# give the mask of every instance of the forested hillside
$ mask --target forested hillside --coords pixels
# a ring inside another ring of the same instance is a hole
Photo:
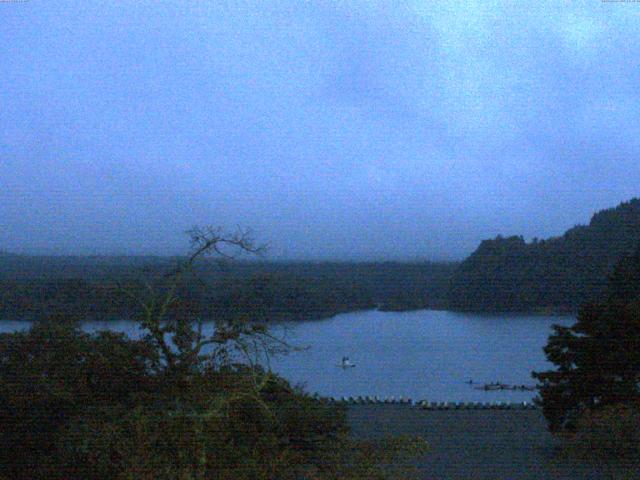
[[[228,261],[224,262],[203,262],[195,269],[195,273],[182,287],[182,313],[207,318],[241,318],[258,320],[301,319],[325,318],[340,313],[364,309],[405,310],[424,308],[443,308],[449,283],[456,264],[383,262],[377,263]],[[144,291],[144,280],[156,279],[171,269],[178,259],[155,257],[60,257],[0,256],[0,319],[35,319],[58,314],[80,318],[128,318],[137,306],[122,292],[123,288],[139,293]]]
[[[448,306],[453,309],[469,311],[482,311],[575,312],[581,303],[600,300],[606,292],[607,278],[618,259],[633,252],[640,243],[640,199],[635,198],[616,207],[595,213],[588,226],[577,226],[567,231],[563,236],[526,243],[522,237],[516,236],[483,241],[474,253],[461,263],[453,277],[448,296]]]

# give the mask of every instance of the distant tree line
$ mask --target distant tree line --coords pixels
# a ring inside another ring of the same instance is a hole
[[[242,318],[262,321],[283,320],[304,320],[330,317],[339,313],[376,308],[384,310],[407,310],[425,308],[444,308],[448,285],[456,264],[444,263],[411,263],[389,262],[372,263],[310,262],[202,262],[181,285],[181,306],[183,314],[187,312],[205,318]],[[57,315],[82,319],[103,319],[130,318],[137,307],[130,298],[122,295],[122,290],[144,291],[144,278],[162,275],[165,270],[181,259],[175,258],[134,257],[110,258],[106,257],[9,257],[0,259],[0,319],[34,319]]]
[[[304,320],[329,317],[341,313],[363,309],[408,310],[427,308],[490,312],[576,313],[583,302],[604,300],[607,290],[607,277],[620,257],[631,254],[640,242],[640,199],[633,199],[614,208],[595,213],[588,226],[575,226],[560,237],[526,243],[522,236],[501,237],[483,241],[469,257],[460,263],[404,262],[278,262],[256,261],[202,263],[194,272],[191,283],[183,285],[185,304],[202,317],[238,317],[274,320]],[[144,289],[139,278],[160,273],[181,259],[177,257],[46,257],[11,255],[0,255],[0,319],[34,319],[59,311],[82,318],[128,318],[133,306],[119,295],[119,285],[132,289]]]

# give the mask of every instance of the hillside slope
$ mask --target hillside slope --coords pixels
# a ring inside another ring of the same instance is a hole
[[[600,299],[605,294],[608,276],[617,260],[624,255],[630,255],[640,243],[640,199],[635,198],[616,207],[595,213],[588,226],[575,226],[560,237],[526,243],[522,237],[516,236],[483,241],[474,253],[461,263],[452,279],[448,296],[448,306],[456,310],[494,312],[575,312],[581,303]]]

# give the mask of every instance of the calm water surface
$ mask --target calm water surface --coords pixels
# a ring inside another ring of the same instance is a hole
[[[549,368],[542,350],[553,324],[570,325],[575,320],[571,317],[513,316],[493,316],[424,310],[411,312],[389,312],[367,311],[344,314],[325,320],[286,323],[272,327],[272,331],[284,337],[289,343],[310,348],[272,359],[271,367],[295,384],[303,384],[309,392],[329,396],[370,396],[422,399],[433,401],[529,401],[536,392],[481,391],[466,383],[469,379],[479,383],[499,381],[503,383],[533,385],[530,371]],[[84,322],[83,329],[91,332],[103,329],[122,331],[133,337],[141,335],[137,325],[128,321],[111,322]],[[0,321],[0,331],[12,331],[29,328],[30,322]],[[344,355],[348,357],[357,367],[346,369],[337,367]]]

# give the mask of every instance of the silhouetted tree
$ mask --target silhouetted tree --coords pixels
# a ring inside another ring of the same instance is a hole
[[[204,365],[202,354],[203,348],[209,346],[214,350],[206,356],[210,360],[220,356],[224,356],[230,342],[234,342],[234,347],[245,355],[249,354],[249,344],[255,345],[258,340],[263,352],[268,352],[266,344],[277,339],[269,335],[263,326],[244,321],[224,320],[216,321],[215,329],[211,335],[205,336],[203,332],[203,319],[184,306],[184,293],[180,289],[185,278],[192,273],[197,262],[204,257],[213,254],[219,257],[232,258],[241,253],[259,254],[265,249],[256,245],[249,231],[240,231],[235,234],[225,234],[218,228],[209,227],[203,228],[195,227],[187,232],[191,242],[191,253],[183,260],[179,261],[176,267],[155,281],[145,281],[146,292],[142,294],[131,291],[125,287],[120,287],[139,307],[136,318],[147,333],[147,340],[155,346],[160,355],[162,368],[169,377],[173,375],[183,376],[196,371]],[[250,337],[250,341],[246,342],[246,337]]]
[[[533,377],[539,380],[540,403],[551,430],[555,431],[567,428],[572,429],[575,421],[583,412],[615,404],[630,403],[639,398],[640,364],[640,249],[634,254],[621,258],[610,277],[607,300],[600,304],[586,304],[581,308],[575,324],[570,327],[554,326],[554,332],[544,350],[549,360],[557,366],[556,370],[534,373]]]

